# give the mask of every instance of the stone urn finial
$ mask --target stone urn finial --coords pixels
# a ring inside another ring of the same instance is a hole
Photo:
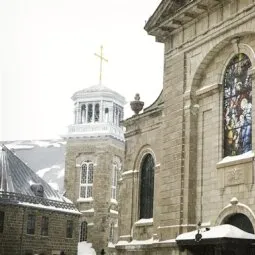
[[[143,109],[144,103],[143,101],[140,101],[140,97],[139,93],[136,93],[135,98],[134,96],[135,101],[131,101],[130,104],[131,108],[134,112],[137,116],[142,109]]]

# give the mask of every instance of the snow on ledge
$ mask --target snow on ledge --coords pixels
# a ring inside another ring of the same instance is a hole
[[[79,198],[78,197],[77,202],[89,202],[93,201],[93,198],[91,197],[87,197],[89,198]]]
[[[232,225],[226,224],[222,225],[221,225],[209,228],[209,231],[204,228],[202,228],[200,232],[202,236],[202,239],[208,239],[225,238],[242,239],[255,240],[255,235],[253,234],[248,233]],[[197,233],[198,233],[196,229],[195,231],[193,231],[181,234],[176,238],[176,241],[189,240],[195,240],[195,237]]]
[[[219,162],[217,164],[217,168],[220,168],[229,165],[237,164],[238,163],[251,161],[254,157],[255,156],[253,151],[249,151],[245,153],[240,155],[234,156],[228,156],[224,158]]]
[[[118,215],[118,211],[110,209],[110,213]]]
[[[148,218],[150,219],[141,219],[136,222],[135,221],[135,226],[142,226],[149,225],[153,225],[153,218]]]
[[[55,211],[69,213],[76,214],[80,215],[81,214],[78,210],[72,209],[59,208],[54,206],[48,206],[40,204],[35,204],[24,202],[20,202],[17,204],[24,206],[34,207],[37,208],[42,209]]]
[[[94,208],[90,208],[92,209],[84,210],[83,210],[79,212],[86,213],[94,213]]]

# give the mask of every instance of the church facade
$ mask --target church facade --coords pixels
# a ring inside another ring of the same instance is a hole
[[[66,196],[73,201],[81,213],[79,226],[80,242],[85,241],[91,243],[98,254],[111,253],[118,238],[118,219],[119,203],[118,192],[119,180],[122,172],[122,168],[124,153],[124,133],[121,124],[123,117],[123,107],[125,103],[125,99],[120,94],[100,84],[75,92],[72,98],[74,102],[74,122],[69,127],[68,133],[66,137],[65,184]]]
[[[165,46],[164,59],[164,76],[163,89],[158,99],[141,113],[125,120],[126,134],[126,148],[120,195],[119,241],[116,246],[117,253],[121,255],[128,254],[192,254],[253,254],[255,220],[254,151],[254,112],[253,103],[255,71],[255,2],[251,0],[199,0],[191,1],[163,0],[145,25],[145,30]]]

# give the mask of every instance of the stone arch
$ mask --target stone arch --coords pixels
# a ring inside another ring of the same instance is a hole
[[[217,218],[215,222],[215,225],[222,225],[229,217],[234,215],[237,214],[242,214],[246,216],[250,221],[252,225],[254,230],[255,230],[255,215],[251,209],[246,205],[238,202],[239,201],[235,198],[232,198],[230,202],[227,206],[222,209]]]
[[[156,166],[156,156],[153,150],[152,150],[150,145],[146,145],[142,147],[137,154],[136,158],[134,162],[134,168],[132,168],[138,171],[140,171],[141,166],[144,158],[147,154],[151,154],[155,163]]]
[[[249,44],[240,43],[236,45],[236,48],[234,45],[233,49],[233,53],[232,51],[227,58],[226,58],[222,68],[221,73],[218,78],[218,84],[223,84],[224,77],[225,73],[225,71],[229,63],[232,59],[232,58],[236,56],[236,54],[243,53],[248,56],[249,60],[251,61],[252,69],[252,71],[255,67],[255,53],[251,46],[247,45]]]
[[[191,82],[190,87],[187,88],[187,92],[193,92],[198,88],[200,83],[201,83],[201,78],[204,72],[211,60],[215,57],[217,53],[221,50],[228,44],[235,39],[240,38],[238,37],[243,37],[248,34],[253,34],[254,36],[254,31],[245,31],[247,32],[238,33],[229,36],[229,35],[222,39],[222,40],[211,47],[203,58],[199,65],[197,66],[196,71],[195,71]],[[253,69],[255,66],[255,57],[253,49],[248,45],[240,42],[239,47],[239,52],[242,53],[242,52],[246,54],[250,59],[252,63]],[[233,53],[229,55],[225,62],[225,66],[227,66],[229,60],[236,54],[238,53],[234,51],[235,46],[234,48],[233,46]],[[223,72],[223,76],[221,73],[218,78],[219,83],[221,83],[223,79],[222,78],[224,75],[225,68],[222,68]]]

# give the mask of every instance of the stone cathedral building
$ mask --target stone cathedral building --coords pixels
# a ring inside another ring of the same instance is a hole
[[[74,108],[74,123],[70,126],[66,137],[67,141],[66,147],[65,182],[66,196],[74,202],[81,213],[79,230],[80,234],[80,241],[86,241],[92,243],[98,255],[103,251],[111,249],[113,243],[117,243],[118,229],[118,181],[121,176],[122,166],[124,154],[124,135],[123,130],[120,124],[123,118],[123,107],[125,103],[124,97],[112,90],[100,84],[77,92],[73,94]]]
[[[159,42],[164,44],[164,76],[163,89],[156,102],[139,114],[124,121],[126,146],[123,175],[120,189],[119,240],[116,247],[118,255],[134,254],[149,255],[206,254],[229,255],[254,254],[255,234],[255,208],[254,161],[255,135],[255,114],[253,103],[255,76],[255,0],[163,0],[145,25],[145,30]]]

